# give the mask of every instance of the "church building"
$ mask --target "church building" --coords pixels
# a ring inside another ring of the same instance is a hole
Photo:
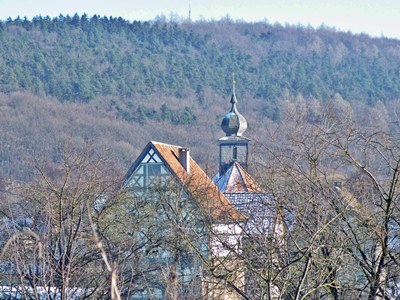
[[[269,234],[277,228],[275,209],[270,196],[247,172],[250,139],[243,136],[247,128],[247,121],[238,111],[234,80],[233,82],[230,111],[223,118],[221,128],[226,135],[219,139],[219,171],[211,180],[190,155],[190,149],[185,146],[177,146],[153,141],[148,143],[126,174],[125,186],[137,197],[154,204],[157,214],[157,223],[162,225],[159,231],[160,236],[157,246],[148,251],[155,254],[148,261],[156,266],[155,271],[138,290],[133,299],[241,299],[240,290],[244,291],[254,284],[246,274],[246,269],[240,258],[244,251],[243,246],[248,239],[254,236]],[[226,265],[215,266],[223,260]],[[143,234],[142,239],[149,238]]]

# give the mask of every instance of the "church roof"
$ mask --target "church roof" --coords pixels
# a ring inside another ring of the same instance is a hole
[[[237,209],[248,217],[247,221],[244,226],[245,230],[249,232],[257,234],[261,233],[265,234],[269,232],[271,233],[276,223],[275,217],[277,217],[275,203],[271,194],[265,192],[261,193],[253,192],[246,192],[242,193],[224,193],[227,198],[235,207]]]
[[[201,206],[209,212],[214,221],[240,221],[245,219],[245,216],[238,211],[234,207],[194,160],[193,158],[189,157],[189,171],[188,173],[179,160],[179,149],[182,149],[183,147],[151,141],[145,148],[143,152],[144,154],[151,147],[156,151],[174,176],[181,182],[189,193],[198,201]],[[137,165],[136,161],[128,174],[133,172]],[[136,160],[140,161],[142,155]]]
[[[218,173],[213,179],[213,180],[218,187],[224,194],[228,201],[233,204],[236,209],[247,216],[248,218],[244,228],[249,232],[257,234],[271,232],[275,225],[274,219],[276,212],[272,195],[264,190],[259,185],[236,160],[221,177]]]
[[[266,193],[239,163],[235,161],[227,170],[222,176],[218,173],[212,180],[223,193]]]

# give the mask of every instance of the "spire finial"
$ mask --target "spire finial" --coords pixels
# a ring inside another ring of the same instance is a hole
[[[235,111],[236,110],[236,106],[237,100],[235,92],[235,76],[233,71],[232,73],[232,95],[230,103],[232,104],[231,112]]]
[[[235,79],[235,75],[233,71],[232,73],[232,93],[235,94],[235,86],[236,82]]]

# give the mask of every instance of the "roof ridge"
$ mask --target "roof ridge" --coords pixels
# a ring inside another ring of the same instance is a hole
[[[150,141],[151,144],[155,144],[167,146],[179,148],[188,148],[190,147],[182,146],[181,146],[170,144],[165,143],[156,141]]]

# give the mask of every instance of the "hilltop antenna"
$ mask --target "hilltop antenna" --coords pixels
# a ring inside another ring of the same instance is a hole
[[[189,0],[189,22],[191,22],[191,1]]]

